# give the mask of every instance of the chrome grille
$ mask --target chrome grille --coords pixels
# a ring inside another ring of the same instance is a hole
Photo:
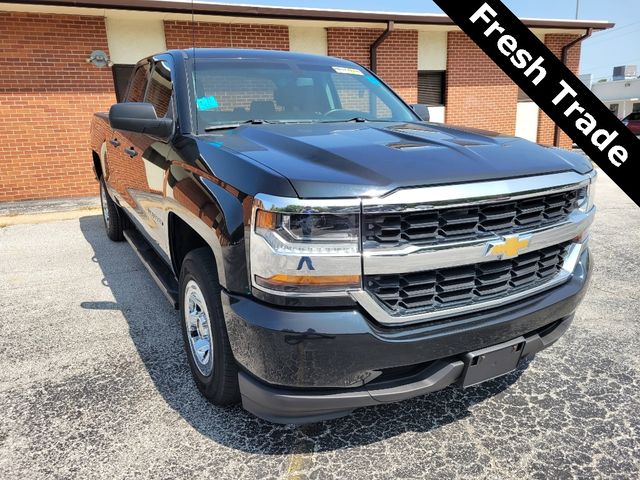
[[[540,285],[548,281],[560,272],[572,242],[565,242],[560,244],[524,254],[512,259],[487,262],[421,272],[403,274],[371,275],[365,277],[365,288],[394,314],[437,311],[443,309],[475,304],[508,296]]]
[[[496,235],[506,235],[548,226],[563,221],[577,208],[578,200],[585,195],[585,187],[568,191],[515,200],[458,207],[450,207],[406,213],[399,212],[365,213],[363,223],[365,246],[381,245],[388,246],[410,243],[424,245],[476,239]]]

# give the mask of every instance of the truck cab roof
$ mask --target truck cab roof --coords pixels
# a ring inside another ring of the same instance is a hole
[[[166,52],[175,55],[179,55],[186,59],[239,59],[243,58],[250,59],[282,60],[299,61],[312,61],[315,63],[330,65],[351,65],[355,62],[335,57],[297,52],[277,50],[252,49],[230,48],[188,48],[190,49],[170,50]]]

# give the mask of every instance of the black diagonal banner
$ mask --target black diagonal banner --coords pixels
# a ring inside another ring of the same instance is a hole
[[[640,141],[500,0],[433,0],[545,113],[636,203],[640,206],[640,190],[635,183],[639,181]],[[468,75],[475,75],[471,70]]]

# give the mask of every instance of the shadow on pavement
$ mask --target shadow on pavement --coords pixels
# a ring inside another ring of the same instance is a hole
[[[103,283],[111,289],[115,302],[86,300],[80,304],[84,309],[101,310],[120,310],[128,323],[130,336],[155,386],[165,402],[200,433],[225,446],[250,453],[279,454],[321,452],[375,443],[408,432],[427,432],[468,417],[473,406],[500,394],[517,380],[529,364],[524,364],[520,369],[508,375],[465,390],[454,387],[429,395],[397,403],[359,409],[345,418],[303,426],[275,425],[258,419],[238,406],[221,408],[210,404],[201,396],[192,380],[183,348],[177,313],[171,307],[128,245],[114,245],[107,239],[101,216],[80,218],[81,231],[95,253],[93,260],[99,265],[104,276]],[[158,303],[161,314],[152,319],[149,307]],[[143,285],[135,282],[142,273],[147,284]],[[133,279],[131,271],[132,266],[139,270]],[[149,298],[139,299],[140,292]]]

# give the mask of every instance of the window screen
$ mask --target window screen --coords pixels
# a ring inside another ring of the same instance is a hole
[[[118,64],[112,66],[112,72],[114,84],[114,89],[116,94],[116,98],[118,102],[123,101],[125,97],[129,81],[135,67],[135,65]]]
[[[418,103],[433,106],[443,106],[445,103],[445,93],[446,71],[418,71]]]

